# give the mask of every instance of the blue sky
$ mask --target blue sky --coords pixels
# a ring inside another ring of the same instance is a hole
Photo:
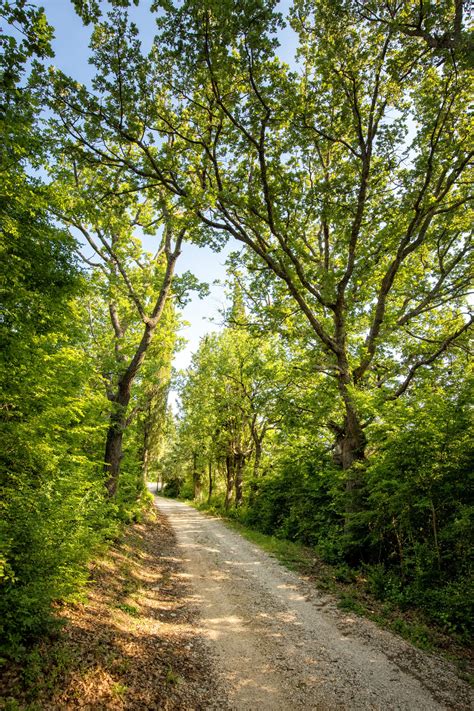
[[[187,244],[184,249],[179,261],[178,272],[192,271],[199,280],[209,283],[210,295],[202,300],[194,296],[183,311],[183,318],[190,324],[183,328],[181,334],[188,342],[186,346],[176,357],[175,367],[179,369],[184,368],[189,364],[192,353],[196,350],[200,339],[205,333],[218,328],[220,319],[219,312],[225,305],[224,287],[213,282],[218,281],[223,282],[226,276],[225,261],[228,254],[241,246],[230,241],[221,253],[216,253],[209,249]],[[49,22],[55,29],[55,38],[53,44],[55,55],[52,64],[82,83],[88,85],[92,77],[93,69],[88,62],[91,27],[85,27],[77,16],[70,0],[43,0],[39,3],[44,7]],[[139,27],[143,50],[147,51],[151,46],[155,32],[155,24],[149,11],[150,1],[142,1],[138,7],[131,7],[130,12],[133,20]],[[294,62],[295,37],[290,29],[285,29],[279,36],[281,45],[280,56],[285,61]],[[287,9],[289,0],[284,0],[279,4],[282,12]],[[154,246],[146,244],[151,252]]]

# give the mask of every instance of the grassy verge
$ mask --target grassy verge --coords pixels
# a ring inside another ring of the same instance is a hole
[[[318,589],[335,597],[337,606],[341,609],[370,619],[380,626],[401,636],[419,648],[442,655],[455,665],[461,678],[474,685],[474,656],[472,650],[454,635],[438,627],[425,618],[422,611],[415,609],[403,610],[393,603],[377,599],[368,588],[368,582],[362,572],[352,569],[345,564],[333,565],[325,562],[315,554],[315,550],[301,544],[262,533],[245,525],[231,517],[226,517],[222,510],[188,500],[188,503],[202,511],[217,516],[227,525],[280,561],[283,565],[305,577]]]

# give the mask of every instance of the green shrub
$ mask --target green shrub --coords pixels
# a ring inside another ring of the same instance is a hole
[[[321,550],[333,548],[340,548],[340,536],[342,528],[342,518],[337,509],[341,499],[340,489],[341,476],[325,454],[320,451],[306,454],[298,459],[291,458],[283,461],[277,474],[262,480],[246,513],[246,522],[264,533],[277,536],[312,546],[321,546]]]
[[[0,530],[0,549],[6,564],[5,573],[0,580],[0,624],[1,654],[19,655],[23,650],[25,641],[42,634],[55,625],[52,607],[53,601],[73,598],[87,579],[87,562],[104,537],[104,522],[108,516],[107,505],[103,496],[101,483],[92,484],[81,470],[73,468],[59,458],[52,457],[46,462],[36,454],[29,456],[24,448],[16,463],[23,464],[21,454],[30,460],[21,472],[10,471],[8,478],[3,471],[2,500]]]
[[[166,481],[166,484],[162,492],[163,495],[172,498],[178,498],[181,492],[181,488],[184,482],[184,479],[178,476],[174,476]]]

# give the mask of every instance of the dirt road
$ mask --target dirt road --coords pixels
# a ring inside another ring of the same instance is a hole
[[[222,687],[222,707],[226,696],[232,708],[240,711],[317,710],[376,710],[437,711],[441,709],[466,710],[473,707],[469,689],[443,661],[422,652],[366,620],[338,611],[328,597],[321,595],[303,580],[218,520],[202,514],[182,503],[158,497],[156,501],[160,511],[167,516],[175,531],[185,573],[189,577],[195,606],[199,609],[200,632],[208,641],[210,653],[215,655],[216,672]]]

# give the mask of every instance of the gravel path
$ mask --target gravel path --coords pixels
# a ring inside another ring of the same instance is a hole
[[[297,575],[286,569],[267,554],[216,519],[205,515],[182,503],[157,496],[156,501],[160,511],[167,516],[175,531],[185,573],[189,578],[193,592],[192,601],[200,612],[200,633],[208,640],[209,650],[215,659],[216,673],[222,685],[222,700],[227,697],[232,708],[241,711],[270,711],[301,709],[327,711],[343,710],[432,711],[447,709],[466,711],[474,707],[469,687],[460,680],[445,661],[424,653],[366,620],[338,611],[331,598],[320,594]],[[217,700],[210,708],[223,708]]]

